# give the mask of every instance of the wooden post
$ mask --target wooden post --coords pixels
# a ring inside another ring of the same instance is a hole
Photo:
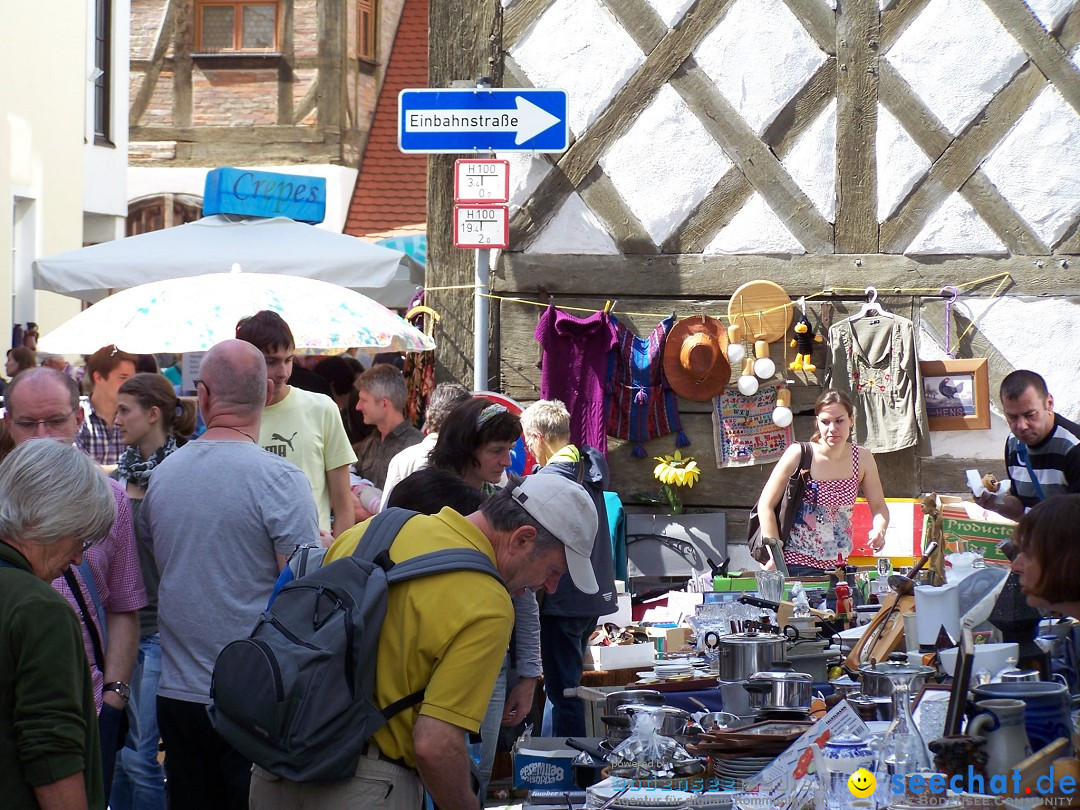
[[[453,248],[452,221],[454,155],[433,155],[428,161],[428,248],[426,287],[462,286],[462,289],[431,292],[426,303],[443,315],[436,352],[436,381],[459,381],[469,386],[472,379],[473,319],[471,302],[475,257],[473,252]],[[494,87],[502,86],[501,40],[502,10],[500,0],[471,0],[467,4],[454,0],[431,0],[429,11],[429,87],[447,87],[455,80],[475,81],[479,76],[490,76]],[[497,359],[490,367],[492,375],[499,375]],[[490,308],[497,320],[498,308]],[[497,333],[496,319],[492,327]]]
[[[838,202],[835,223],[835,253],[877,253],[878,247],[876,145],[880,24],[877,0],[851,0],[838,5],[837,44],[837,196]]]

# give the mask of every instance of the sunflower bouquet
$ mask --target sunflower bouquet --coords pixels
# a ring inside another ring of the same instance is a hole
[[[690,489],[698,480],[702,471],[692,456],[682,454],[678,449],[672,455],[657,456],[653,459],[658,462],[653,472],[653,477],[660,482],[660,489],[657,496],[645,495],[641,500],[658,505],[669,505],[673,514],[682,514],[684,510],[683,504],[678,492],[679,488],[686,487]]]

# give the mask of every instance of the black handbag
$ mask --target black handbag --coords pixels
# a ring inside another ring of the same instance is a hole
[[[812,461],[812,445],[807,442],[800,442],[801,454],[800,463],[790,477],[781,500],[776,509],[777,523],[779,529],[781,546],[785,545],[790,533],[798,509],[802,501]],[[767,543],[763,540],[757,504],[750,511],[748,526],[748,545],[751,556],[758,562],[764,564],[771,559]]]

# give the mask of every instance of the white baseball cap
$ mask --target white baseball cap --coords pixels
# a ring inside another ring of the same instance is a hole
[[[596,594],[599,589],[594,573],[591,557],[598,526],[597,511],[592,499],[583,486],[557,473],[541,471],[527,477],[510,491],[511,498],[520,505],[542,526],[563,543],[569,574],[576,588],[586,594]]]

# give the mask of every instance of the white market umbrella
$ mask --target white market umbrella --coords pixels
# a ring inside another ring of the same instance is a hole
[[[402,284],[423,285],[425,268],[406,253],[281,217],[266,218],[214,215],[183,225],[102,243],[36,260],[33,264],[33,287],[90,301],[100,301],[112,292],[157,280],[227,272],[238,261],[246,272],[291,275],[317,279],[357,290],[389,306],[407,305],[408,295],[402,304]]]
[[[434,340],[380,304],[363,295],[334,284],[300,277],[234,271],[156,281],[123,290],[93,305],[39,340],[38,351],[62,354],[88,354],[110,343],[129,353],[203,352],[222,340],[235,337],[236,322],[261,310],[277,311],[292,329],[297,348],[342,349],[350,347],[366,347],[394,351],[421,351],[435,348]]]

